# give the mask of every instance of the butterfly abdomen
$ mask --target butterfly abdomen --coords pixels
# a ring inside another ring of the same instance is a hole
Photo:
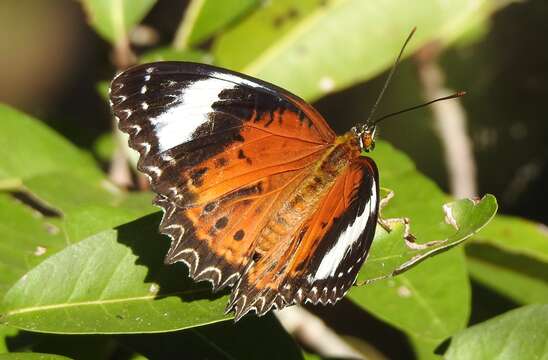
[[[346,170],[353,158],[359,156],[359,152],[355,148],[347,135],[340,137],[341,141],[328,150],[319,165],[307,176],[302,181],[279,209],[277,209],[274,215],[262,230],[257,243],[257,249],[259,253],[267,252],[290,235],[294,233],[297,228],[317,210],[318,204],[331,189],[339,175]]]

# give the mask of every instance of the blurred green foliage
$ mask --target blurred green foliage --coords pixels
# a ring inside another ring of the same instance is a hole
[[[177,356],[221,358],[302,358],[302,352],[271,315],[263,319],[250,318],[236,324],[224,321],[231,317],[223,314],[227,294],[212,294],[204,284],[195,284],[186,278],[185,266],[164,267],[161,262],[169,241],[157,233],[159,217],[150,203],[151,193],[128,193],[112,185],[88,151],[83,151],[32,118],[6,106],[0,108],[0,182],[0,324],[0,354],[8,359],[18,359],[17,351],[50,353],[78,358],[89,349],[89,358],[121,355],[136,358],[173,358]],[[513,331],[510,342],[525,342],[535,330],[536,337],[529,347],[510,346],[504,354],[514,358],[543,355],[539,345],[548,335],[541,325],[548,312],[546,306],[528,306],[466,329],[472,309],[469,275],[494,293],[512,300],[515,306],[548,302],[548,237],[544,227],[521,219],[499,216],[477,235],[498,209],[494,196],[485,196],[477,205],[468,200],[453,202],[432,181],[420,173],[404,154],[381,140],[372,156],[380,167],[382,185],[395,191],[396,197],[385,210],[385,216],[412,218],[413,231],[420,241],[444,240],[430,252],[409,249],[403,244],[401,227],[389,235],[378,229],[369,261],[360,272],[360,280],[378,280],[351,291],[349,297],[357,306],[354,311],[367,312],[407,335],[419,359],[439,358],[433,350],[446,339],[455,335],[447,353],[448,358],[480,359],[483,354],[497,354],[500,338]],[[390,66],[410,28],[417,25],[418,31],[406,54],[434,40],[445,46],[472,42],[483,35],[490,15],[507,2],[426,0],[420,2],[343,0],[269,1],[231,1],[193,0],[189,4],[171,44],[143,50],[137,61],[181,60],[213,63],[253,75],[288,89],[310,101],[368,80]],[[153,7],[156,1],[81,0],[90,25],[114,47],[130,39],[133,30]],[[97,147],[101,160],[107,161],[116,137],[105,135]],[[451,203],[459,230],[444,223],[443,205]],[[35,332],[63,334],[86,334],[77,337],[83,345],[76,352],[71,347],[74,337],[59,335],[39,335]],[[427,259],[434,251],[449,250],[408,270],[407,263]],[[468,248],[447,249],[471,237]],[[96,338],[89,334],[134,334]],[[135,334],[182,330],[167,334]],[[105,92],[105,84],[97,87]]]

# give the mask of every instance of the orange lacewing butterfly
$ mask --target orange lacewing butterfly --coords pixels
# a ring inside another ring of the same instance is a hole
[[[149,177],[152,189],[157,194],[154,203],[165,211],[159,230],[173,239],[164,263],[184,262],[191,276],[195,281],[209,280],[215,291],[232,286],[227,312],[234,310],[236,321],[251,310],[262,316],[272,308],[281,309],[289,305],[304,303],[334,304],[343,297],[354,283],[374,238],[379,212],[379,173],[374,160],[360,154],[374,149],[376,124],[386,116],[373,121],[373,114],[404,50],[405,44],[366,123],[355,126],[345,134],[337,136],[320,114],[302,99],[272,84],[235,72],[208,65],[185,62],[156,62],[133,67],[117,75],[110,86],[111,107],[121,130],[129,135],[129,145],[140,153],[138,169]]]

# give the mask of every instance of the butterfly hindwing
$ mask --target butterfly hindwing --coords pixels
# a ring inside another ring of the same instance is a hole
[[[166,200],[166,204],[158,204],[167,209],[160,228],[162,232],[170,235],[173,240],[165,259],[166,263],[173,263],[179,261],[186,263],[189,268],[190,276],[196,280],[210,280],[215,290],[229,285],[233,285],[245,269],[254,251],[257,236],[271,215],[275,205],[284,202],[286,198],[307,174],[306,169],[273,175],[268,180],[275,184],[274,190],[269,190],[272,186],[268,184],[261,188],[262,194],[250,193],[246,190],[238,195],[239,190],[235,190],[224,197],[204,205],[183,209]]]
[[[261,315],[274,306],[279,309],[292,304],[305,302],[333,304],[344,296],[353,283],[366,257],[373,239],[378,213],[378,171],[373,161],[369,158],[358,158],[349,165],[347,170],[341,175],[321,202],[313,216],[306,220],[291,235],[287,242],[280,242],[277,247],[248,270],[236,285],[228,308],[234,308],[237,319],[252,309]]]
[[[367,256],[374,237],[378,217],[379,195],[378,172],[376,165],[370,158],[364,157],[355,160],[344,175],[338,181],[340,188],[333,191],[326,198],[315,216],[312,220],[313,224],[308,235],[303,241],[301,251],[295,256],[295,260],[283,287],[289,287],[293,290],[287,293],[287,297],[312,303],[333,304],[342,298],[353,284]]]

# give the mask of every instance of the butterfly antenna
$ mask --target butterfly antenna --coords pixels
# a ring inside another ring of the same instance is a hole
[[[389,84],[401,59],[403,53],[407,45],[413,36],[416,30],[415,26],[411,31],[403,45],[398,56],[397,57],[386,79],[382,89],[377,98],[365,123],[366,124],[372,124],[371,119],[372,119]]]
[[[464,96],[467,93],[464,91],[460,91],[451,95],[435,99],[422,104],[418,105],[405,109],[395,112],[384,115],[374,121],[372,121],[372,124],[375,125],[381,121],[388,118],[407,112],[421,108],[429,105],[436,102],[441,101],[452,99]]]

